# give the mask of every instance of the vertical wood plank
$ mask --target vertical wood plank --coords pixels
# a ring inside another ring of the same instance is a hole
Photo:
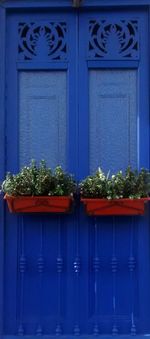
[[[38,280],[39,278],[39,299],[38,297],[39,305],[39,314],[38,325],[36,330],[36,334],[39,336],[41,336],[43,333],[42,318],[43,304],[42,300],[43,294],[43,277],[45,265],[43,251],[43,247],[44,229],[44,218],[41,217],[40,222],[40,229],[39,240],[40,238],[39,254],[37,262],[37,267],[39,275]]]
[[[5,172],[5,163],[6,159],[5,148],[6,137],[5,132],[6,134],[5,121],[5,28],[6,30],[5,21],[5,10],[1,5],[0,7],[0,47],[1,45],[0,52],[0,122],[1,126],[0,139],[0,180],[3,180]],[[1,223],[0,232],[0,334],[4,333],[3,332],[3,308],[4,294],[3,285],[4,279],[3,281],[4,269],[4,221],[5,223],[4,214],[4,206],[2,198],[0,201],[0,225]]]
[[[24,217],[21,217],[20,230],[20,247],[19,266],[19,276],[20,280],[19,291],[19,322],[18,331],[18,335],[24,335],[25,331],[24,326],[24,283],[26,268],[26,263],[27,265],[25,251],[25,246],[24,225]]]

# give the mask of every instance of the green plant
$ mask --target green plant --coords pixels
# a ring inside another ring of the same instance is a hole
[[[109,172],[106,176],[99,167],[96,173],[85,178],[80,184],[80,190],[82,197],[91,198],[104,198],[108,199],[133,198],[138,198],[147,197],[150,191],[150,173],[146,170],[142,168],[139,174],[137,170],[132,170],[130,166],[126,170],[124,174],[120,171],[110,177]]]
[[[72,195],[75,190],[75,182],[70,174],[64,172],[61,166],[57,166],[54,171],[47,167],[45,162],[43,159],[40,163],[38,167],[33,159],[30,166],[24,166],[18,174],[14,174],[8,173],[5,179],[2,184],[2,191],[10,195],[16,196],[20,195],[27,196],[65,196]]]

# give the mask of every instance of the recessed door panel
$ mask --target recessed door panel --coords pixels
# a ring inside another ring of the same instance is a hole
[[[19,72],[19,143],[20,165],[24,165],[28,163],[33,159],[40,160],[45,159],[49,165],[53,168],[59,164],[61,164],[65,169],[66,161],[66,141],[67,119],[67,114],[66,109],[67,105],[66,88],[67,85],[66,80],[66,71],[28,71],[28,72]]]
[[[90,70],[89,75],[89,108],[90,122],[89,120],[90,128],[90,172],[97,169],[99,166],[106,172],[110,171],[113,173],[119,170],[124,170],[129,164],[135,168],[137,167],[137,131],[138,125],[137,84],[137,70],[124,70],[112,69],[110,70]]]

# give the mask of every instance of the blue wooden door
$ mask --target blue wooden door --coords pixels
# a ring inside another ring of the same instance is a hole
[[[32,158],[38,161],[44,158],[51,167],[61,164],[63,168],[74,174],[76,179],[80,180],[100,166],[105,171],[115,172],[120,169],[124,170],[129,163],[136,168],[149,167],[148,67],[148,20],[146,11],[79,11],[56,12],[51,10],[38,12],[8,12],[6,27],[7,40],[6,53],[6,129],[5,158],[6,170],[16,172],[22,166],[29,163]],[[140,338],[150,333],[150,289],[149,217],[148,210],[144,217],[113,217],[98,218],[87,217],[80,203],[76,202],[75,211],[70,215],[65,216],[49,215],[10,215],[6,207],[4,222],[4,251],[3,274],[1,278],[4,282],[3,305],[3,319],[2,332],[6,335],[55,336],[92,338],[95,334],[106,338],[112,335],[123,335],[128,336],[138,334]]]

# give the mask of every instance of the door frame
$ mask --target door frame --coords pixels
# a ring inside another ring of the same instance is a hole
[[[10,10],[15,12],[24,8],[31,10],[31,8],[38,9],[39,7],[46,8],[54,8],[60,10],[60,0],[49,0],[41,2],[41,1],[32,0],[30,3],[26,1],[21,0],[17,0],[13,1],[9,0],[10,1],[0,2],[0,38],[1,42],[0,57],[0,89],[1,87],[0,96],[1,125],[0,144],[0,162],[1,166],[0,175],[0,179],[3,180],[5,172],[6,166],[6,159],[7,155],[5,151],[6,149],[7,139],[5,135],[5,116],[6,110],[5,85],[5,76],[6,72],[5,67],[5,39],[6,29],[5,31],[6,23],[6,17]],[[140,6],[140,9],[146,5],[150,5],[150,0],[124,0],[120,1],[116,0],[106,0],[105,5],[107,8],[111,6],[116,7],[120,6],[120,8],[129,6],[133,6],[133,10]],[[0,220],[1,224],[0,231],[0,276],[3,277],[4,265],[4,226],[5,222],[4,215],[4,206],[2,198],[0,201]],[[3,333],[3,290],[4,284],[3,279],[0,279],[0,336],[2,339]],[[91,5],[91,0],[85,0],[85,3],[83,4],[83,8],[92,9],[103,7],[100,3],[100,0],[93,0]],[[62,8],[66,9],[71,8],[70,4],[71,0],[61,0],[61,10]],[[148,242],[148,235],[149,234],[145,233],[143,240]],[[112,339],[112,336],[99,336],[104,339]],[[141,162],[144,166],[145,162],[145,158],[141,158]],[[140,339],[145,337],[144,335],[140,335],[135,338]],[[132,338],[132,336],[122,336],[122,338]],[[142,251],[143,245],[140,245],[139,251]],[[142,76],[146,75],[147,71],[145,70]],[[83,72],[87,72],[84,65]],[[82,338],[86,339],[88,337],[81,336]],[[148,6],[146,11],[149,13]],[[142,257],[141,259],[141,267],[142,265]],[[69,336],[70,339],[74,336]],[[82,104],[80,108],[82,111]],[[72,9],[73,11],[78,9]],[[145,103],[143,99],[143,104]],[[141,309],[141,314],[143,311]],[[150,337],[148,334],[147,337]],[[142,147],[143,150],[143,144]]]

